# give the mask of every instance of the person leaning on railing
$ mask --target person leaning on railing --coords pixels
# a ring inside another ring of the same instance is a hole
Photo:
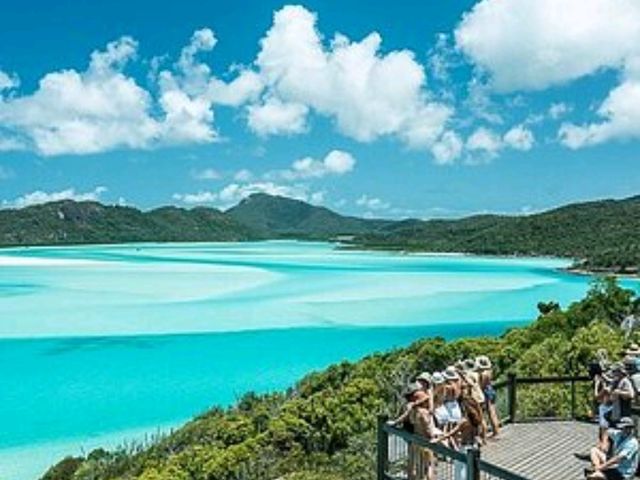
[[[480,386],[482,387],[485,398],[484,407],[491,426],[491,432],[490,437],[497,438],[500,432],[500,422],[496,408],[496,402],[497,396],[495,388],[493,386],[493,367],[490,359],[486,356],[480,356],[476,358],[476,368],[479,373],[480,379]]]

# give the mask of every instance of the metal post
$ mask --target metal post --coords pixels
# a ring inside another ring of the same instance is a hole
[[[515,373],[509,373],[507,377],[508,381],[508,407],[509,423],[515,423],[516,419],[516,403],[517,399],[516,392],[517,379]]]
[[[576,397],[575,380],[571,379],[571,420],[574,420],[576,417],[576,411],[575,413],[576,407]]]
[[[388,434],[384,427],[385,427],[387,419],[386,417],[381,415],[382,416],[378,416],[377,439],[377,480],[386,480],[386,476],[388,467],[388,452],[389,448],[388,439]]]
[[[469,448],[466,452],[466,480],[480,480],[479,458],[480,460],[480,450],[476,448]]]

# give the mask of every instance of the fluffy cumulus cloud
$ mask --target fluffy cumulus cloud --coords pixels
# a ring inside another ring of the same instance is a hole
[[[11,97],[0,102],[0,128],[9,132],[16,145],[28,146],[45,155],[54,155],[64,153],[93,153],[122,146],[136,148],[142,147],[158,135],[158,123],[149,116],[151,101],[149,94],[133,80],[122,73],[122,68],[136,53],[137,43],[130,38],[124,37],[117,41],[110,43],[104,51],[96,51],[92,55],[87,71],[64,70],[47,74],[41,79],[37,90],[31,95]]]
[[[284,102],[277,98],[269,98],[263,102],[251,105],[247,108],[248,122],[248,127],[259,135],[263,136],[285,134],[298,134],[307,131],[307,116],[309,109],[305,104],[294,102]]]
[[[623,139],[640,138],[640,78],[639,81],[628,80],[612,90],[599,108],[597,112],[602,121],[592,123],[584,125],[577,125],[570,123],[566,123],[561,126],[559,133],[561,141],[570,148],[575,149],[605,142],[614,139]]]
[[[10,90],[19,87],[19,80],[17,76],[8,74],[0,69],[0,96],[3,91]]]
[[[606,70],[613,70],[619,73],[620,83],[612,89],[597,110],[598,119],[579,125],[566,121],[559,130],[560,141],[568,147],[575,149],[619,139],[640,138],[640,44],[640,2],[633,0],[566,0],[561,2],[553,0],[482,0],[465,16],[455,32],[457,45],[475,64],[488,73],[493,87],[498,91],[535,90],[561,84]],[[563,104],[556,104],[548,111],[551,119],[558,119],[569,112],[570,108]]]
[[[183,48],[178,61],[168,69],[161,70],[153,79],[156,83],[157,96],[139,85],[134,78],[125,74],[125,68],[137,55],[138,43],[130,37],[123,37],[107,45],[105,49],[92,52],[87,70],[79,71],[71,69],[48,73],[40,79],[37,89],[31,94],[0,96],[0,132],[3,136],[2,150],[29,148],[43,155],[78,154],[91,154],[119,148],[148,148],[163,144],[202,143],[214,141],[219,137],[214,127],[214,104],[239,105],[255,97],[262,88],[257,74],[241,69],[230,83],[225,83],[213,75],[209,67],[198,60],[198,55],[213,49],[216,43],[212,30],[204,29],[195,32],[189,44]],[[18,78],[0,71],[0,92],[18,87]]]
[[[490,74],[495,88],[504,91],[523,89],[539,89],[573,80],[605,68],[618,68],[639,53],[640,39],[640,3],[634,0],[481,0],[463,19],[455,33],[457,45],[477,65],[487,70]]]
[[[531,130],[528,129],[522,125],[517,125],[504,134],[503,139],[504,144],[516,150],[527,151],[531,149],[535,142],[534,136]]]
[[[100,200],[102,195],[108,190],[105,186],[100,186],[89,192],[78,192],[73,188],[66,189],[61,191],[51,192],[46,192],[40,190],[28,193],[13,200],[3,200],[2,205],[6,208],[21,208],[49,202],[64,200],[87,201],[96,201]]]
[[[464,147],[464,143],[459,135],[452,131],[447,131],[442,135],[441,139],[432,146],[431,151],[437,164],[444,165],[450,164],[460,157]]]
[[[502,150],[506,148],[510,148],[515,150],[526,151],[531,149],[536,141],[533,132],[523,125],[516,125],[501,136],[492,130],[485,127],[479,127],[468,137],[465,146],[467,150],[470,154],[479,153],[485,154],[489,158],[493,158]]]
[[[299,185],[279,184],[269,181],[259,181],[261,182],[238,183],[232,183],[217,191],[202,191],[190,194],[174,194],[172,199],[188,205],[208,204],[217,206],[226,209],[236,204],[243,199],[255,193],[265,193],[271,195],[288,197],[314,203],[319,203],[323,201],[325,195],[320,191],[311,191],[308,185]]]
[[[339,150],[332,150],[321,160],[317,160],[311,157],[305,157],[293,162],[290,169],[275,173],[276,175],[288,180],[319,178],[331,175],[339,176],[350,172],[354,169],[356,162],[355,158],[347,152]]]
[[[316,26],[317,15],[300,6],[286,6],[275,13],[272,27],[261,41],[261,48],[255,63],[266,89],[266,100],[249,108],[249,126],[260,134],[297,133],[305,130],[307,114],[312,111],[334,120],[340,132],[359,141],[370,141],[385,135],[394,135],[409,145],[419,147],[432,144],[442,133],[446,122],[452,113],[449,107],[429,100],[425,87],[425,73],[423,67],[416,61],[412,52],[406,50],[394,51],[384,54],[380,52],[382,38],[375,31],[359,41],[353,41],[338,33],[327,45]]]

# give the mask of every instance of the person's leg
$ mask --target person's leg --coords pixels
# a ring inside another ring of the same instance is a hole
[[[592,464],[594,468],[600,468],[606,461],[606,453],[601,450],[597,447],[592,447],[590,454],[590,459]]]
[[[490,401],[488,405],[489,418],[491,423],[492,430],[491,437],[495,438],[499,436],[500,430],[500,424],[496,408],[495,403]]]

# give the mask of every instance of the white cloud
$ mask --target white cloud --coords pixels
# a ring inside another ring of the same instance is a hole
[[[365,194],[355,200],[357,205],[370,210],[378,211],[382,210],[386,210],[390,208],[390,203],[384,201],[379,198],[375,197],[371,197]]]
[[[210,204],[215,203],[218,199],[218,195],[216,192],[204,191],[200,191],[196,193],[191,193],[181,194],[177,193],[173,194],[172,198],[177,201],[187,204]]]
[[[38,152],[44,155],[53,155],[65,153],[79,154],[94,153],[118,147],[143,148],[158,135],[158,123],[149,116],[151,101],[150,95],[131,78],[124,75],[120,70],[135,55],[137,43],[129,37],[124,37],[107,45],[106,51],[96,51],[91,56],[91,61],[86,71],[64,70],[47,74],[41,79],[37,90],[31,95],[13,97],[0,102],[0,125],[11,132],[15,141],[21,144],[29,144]]]
[[[251,130],[262,136],[282,134],[297,134],[307,131],[306,119],[309,108],[306,105],[294,102],[284,102],[277,98],[272,97],[259,104],[250,105],[247,110],[248,116],[248,124]]]
[[[501,138],[494,132],[484,127],[479,127],[469,136],[466,142],[466,148],[472,152],[477,151],[486,152],[490,157],[494,157],[503,146]]]
[[[459,158],[463,150],[464,144],[459,135],[452,131],[447,131],[442,135],[441,139],[432,146],[431,151],[437,164],[444,165],[453,163],[458,158]]]
[[[199,180],[217,180],[222,178],[222,174],[218,171],[212,168],[209,168],[198,171],[193,171],[191,175],[194,179]]]
[[[549,86],[567,82],[606,68],[620,68],[640,52],[640,3],[635,0],[481,0],[465,16],[455,32],[456,44],[474,63],[488,72],[491,76],[493,86],[500,91],[511,91],[521,89],[543,89]]]
[[[571,112],[572,108],[571,106],[563,102],[557,103],[552,103],[548,110],[548,114],[551,119],[556,120],[562,117]]]
[[[66,189],[61,191],[53,192],[47,192],[39,190],[29,193],[10,201],[5,200],[2,202],[3,207],[20,208],[51,202],[63,200],[88,201],[100,201],[101,195],[108,191],[106,187],[100,186],[89,192],[78,192],[73,188]]]
[[[326,48],[316,26],[316,15],[300,6],[286,6],[275,13],[273,25],[262,40],[256,64],[267,90],[267,103],[249,108],[249,127],[261,134],[282,133],[298,133],[305,130],[307,112],[311,110],[334,120],[340,132],[359,141],[370,141],[385,135],[397,136],[411,146],[430,145],[439,136],[452,112],[448,107],[429,100],[425,87],[425,75],[423,67],[416,61],[412,52],[406,50],[394,51],[384,54],[380,52],[382,38],[378,33],[371,33],[360,41],[352,41],[338,33]],[[285,116],[269,103],[276,101],[288,107],[286,118],[296,120],[292,122],[283,121]],[[270,116],[261,111],[268,105]],[[296,110],[290,105],[299,105]]]
[[[49,73],[40,79],[37,90],[30,94],[13,94],[5,98],[0,95],[0,125],[5,137],[0,143],[1,150],[30,148],[43,155],[80,154],[98,153],[118,148],[151,148],[163,144],[202,143],[216,141],[219,136],[214,126],[214,104],[239,105],[257,96],[262,88],[258,74],[244,69],[239,69],[234,79],[228,84],[214,76],[209,67],[197,59],[199,53],[211,51],[217,42],[211,29],[195,31],[189,44],[182,49],[179,59],[172,67],[151,75],[150,81],[157,83],[158,96],[153,95],[124,73],[124,69],[137,55],[138,43],[130,37],[123,37],[107,45],[104,51],[93,51],[87,70],[81,71],[69,69]],[[0,71],[0,91],[17,87],[18,79]],[[160,62],[157,58],[153,63],[152,72],[156,71]]]
[[[281,177],[288,180],[315,178],[321,178],[330,175],[340,176],[350,172],[354,169],[356,162],[355,158],[347,152],[339,150],[332,150],[321,160],[317,160],[310,157],[305,157],[301,159],[294,161],[289,170],[278,172]]]
[[[198,204],[212,204],[224,209],[228,208],[236,204],[243,199],[255,193],[265,193],[271,195],[291,198],[314,203],[321,203],[324,199],[324,192],[312,192],[307,185],[283,185],[268,181],[262,182],[238,183],[232,183],[217,191],[202,191],[194,193],[181,194],[177,193],[173,195],[173,199],[182,203],[193,205]]]
[[[628,80],[612,90],[597,111],[598,116],[602,118],[601,122],[579,125],[568,123],[563,124],[559,131],[559,136],[562,143],[571,149],[575,149],[598,144],[615,139],[621,140],[635,138],[640,138],[640,81]]]
[[[517,125],[510,129],[503,137],[503,142],[508,146],[516,150],[527,151],[533,147],[535,140],[533,132],[522,125]]]
[[[0,71],[0,94],[5,90],[10,90],[18,87],[20,82],[16,75],[11,75],[1,70]]]

